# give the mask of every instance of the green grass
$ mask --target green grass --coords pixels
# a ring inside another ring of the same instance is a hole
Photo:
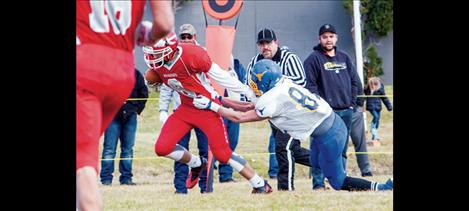
[[[393,192],[350,192],[329,190],[319,191],[311,191],[311,181],[308,177],[309,168],[296,164],[295,183],[296,190],[292,192],[282,192],[276,191],[276,180],[268,180],[275,189],[271,195],[250,195],[251,187],[239,174],[234,173],[235,183],[218,183],[218,175],[215,170],[214,193],[201,195],[198,188],[191,189],[188,195],[183,196],[174,194],[173,182],[173,161],[165,158],[156,157],[154,150],[154,143],[159,134],[160,126],[157,100],[149,100],[144,111],[138,120],[138,126],[134,150],[133,173],[137,186],[120,186],[118,182],[119,173],[117,162],[115,168],[113,186],[100,186],[106,210],[262,210],[393,210]],[[267,178],[268,162],[267,148],[270,131],[267,121],[248,123],[241,124],[239,141],[236,152],[246,158],[260,176]],[[386,181],[393,173],[393,154],[370,154],[370,159],[374,176],[368,179],[380,182]],[[368,147],[369,152],[393,152],[393,113],[383,109],[379,132],[382,138],[382,147]],[[347,173],[352,176],[360,176],[355,156],[351,154],[348,160]],[[192,132],[190,146],[192,153],[197,154],[195,134]],[[158,98],[158,92],[150,91],[150,98]],[[392,86],[387,86],[385,94],[392,95]],[[301,145],[307,149],[310,143],[306,141]],[[367,129],[371,119],[368,113],[367,118]],[[353,152],[353,147],[350,141],[349,152]],[[369,132],[366,137],[370,138]]]

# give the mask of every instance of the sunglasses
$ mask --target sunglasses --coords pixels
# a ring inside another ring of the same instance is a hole
[[[188,39],[192,39],[193,37],[193,35],[187,34],[182,34],[181,36],[180,34],[180,39],[183,40]]]

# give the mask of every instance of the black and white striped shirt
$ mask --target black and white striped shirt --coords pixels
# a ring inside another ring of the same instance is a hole
[[[278,48],[277,53],[273,56],[272,60],[277,63],[280,67],[283,75],[290,79],[295,83],[305,88],[306,83],[305,72],[303,66],[303,64],[300,60],[298,56],[289,51],[286,47]],[[248,84],[249,82],[251,71],[255,63],[264,58],[260,52],[259,54],[252,58],[250,62],[247,67],[246,76],[246,83]]]

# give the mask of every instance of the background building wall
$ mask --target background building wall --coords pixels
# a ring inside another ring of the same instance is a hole
[[[338,48],[344,50],[355,62],[355,53],[351,30],[352,26],[353,18],[344,8],[341,1],[244,1],[244,4],[240,12],[234,44],[233,55],[240,60],[242,64],[246,67],[252,57],[258,53],[256,42],[257,33],[262,29],[267,27],[274,30],[279,41],[279,46],[287,46],[304,61],[318,42],[318,31],[320,26],[325,23],[329,23],[335,26],[339,36],[337,44]],[[198,40],[201,45],[205,46],[205,21],[201,1],[197,0],[184,2],[176,13],[175,24],[175,31],[178,32],[179,26],[185,23],[190,23],[194,25],[197,31]],[[393,34],[392,32],[386,37],[378,41],[378,50],[379,54],[383,59],[383,66],[385,74],[382,78],[384,83],[388,85],[393,84]],[[147,69],[142,56],[143,56],[141,49],[136,48],[135,56],[137,68],[143,72]],[[234,26],[236,21],[237,15],[231,19],[221,23],[227,25]],[[218,25],[219,22],[207,15],[207,20],[209,25]],[[145,20],[150,20],[151,16],[147,6],[144,17]]]

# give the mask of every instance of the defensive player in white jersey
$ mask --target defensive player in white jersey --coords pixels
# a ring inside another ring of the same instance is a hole
[[[264,59],[255,64],[251,73],[250,86],[259,98],[257,100],[254,109],[242,112],[222,107],[203,96],[199,96],[192,101],[196,107],[200,109],[210,109],[235,122],[246,122],[257,121],[268,119],[279,129],[291,135],[291,138],[302,140],[306,140],[310,137],[314,138],[310,145],[311,154],[318,153],[319,162],[310,162],[313,164],[318,163],[332,187],[336,190],[393,190],[393,182],[391,178],[385,183],[379,183],[348,176],[342,164],[343,160],[341,156],[347,137],[347,130],[345,125],[341,118],[337,116],[327,102],[318,95],[311,93],[306,89],[293,83],[290,79],[283,77],[279,66],[274,62],[270,60]],[[229,102],[228,98],[222,100],[223,105],[242,105],[243,102]],[[309,159],[313,159],[312,155]],[[241,106],[234,106],[238,108]]]

